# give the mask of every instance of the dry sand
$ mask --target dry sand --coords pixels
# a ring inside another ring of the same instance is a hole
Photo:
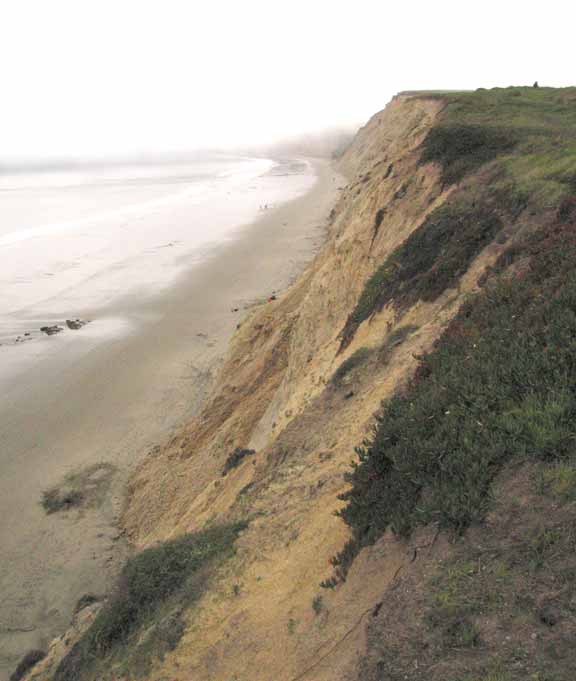
[[[116,527],[124,483],[129,472],[156,443],[164,441],[176,427],[194,414],[211,382],[219,360],[245,308],[284,288],[311,258],[323,239],[326,214],[333,202],[341,180],[326,161],[313,162],[319,179],[308,194],[267,212],[241,232],[238,238],[223,245],[206,261],[178,279],[174,286],[147,300],[128,297],[117,304],[117,314],[136,312],[144,322],[140,331],[94,345],[89,353],[71,354],[37,370],[33,380],[20,387],[0,412],[0,548],[0,681],[7,679],[21,655],[31,648],[43,648],[66,628],[78,599],[86,593],[105,594],[129,550]],[[45,490],[63,484],[72,473],[93,498],[89,507],[46,515],[39,502]]]

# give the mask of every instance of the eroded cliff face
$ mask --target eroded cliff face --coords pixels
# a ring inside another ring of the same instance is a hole
[[[401,314],[389,305],[363,322],[344,351],[340,351],[341,332],[370,275],[454,190],[443,188],[436,164],[419,165],[420,145],[442,111],[442,100],[399,95],[363,128],[338,164],[349,180],[328,220],[326,245],[298,281],[276,300],[254,309],[235,334],[215,388],[198,417],[184,427],[172,441],[148,457],[132,479],[123,523],[136,549],[220,522],[249,517],[249,525],[239,538],[236,555],[219,570],[211,588],[194,607],[183,613],[185,631],[173,650],[155,662],[148,680],[188,681],[198,679],[249,681],[343,680],[353,678],[365,635],[365,624],[396,573],[413,559],[413,551],[388,535],[360,553],[345,582],[332,589],[323,589],[318,585],[332,574],[331,559],[348,540],[347,526],[334,514],[343,504],[337,497],[348,488],[344,478],[357,447],[368,435],[380,404],[412,375],[420,355],[430,349],[486,267],[498,257],[502,247],[494,243],[478,254],[456,288],[447,289],[434,303],[417,303]],[[332,380],[336,370],[362,347],[372,352],[371,359],[338,380]],[[221,474],[226,459],[236,447],[256,450],[225,476]]]
[[[398,321],[388,308],[364,323],[345,352],[339,353],[339,335],[367,279],[390,252],[418,227],[429,213],[446,199],[436,166],[418,166],[418,148],[440,111],[440,102],[399,96],[360,131],[355,141],[339,163],[350,179],[329,219],[327,244],[302,277],[278,300],[260,307],[244,322],[234,338],[216,389],[199,416],[160,452],[149,457],[132,481],[124,522],[131,540],[139,547],[235,517],[253,517],[238,543],[238,551],[208,595],[188,614],[186,634],[148,678],[242,680],[343,679],[354,666],[363,627],[353,627],[380,599],[387,585],[408,556],[405,548],[390,538],[361,553],[346,582],[334,590],[320,589],[319,583],[331,574],[330,560],[347,540],[347,527],[333,514],[342,505],[337,496],[347,488],[342,475],[348,470],[356,446],[367,436],[379,404],[414,371],[416,356],[429,348],[459,305],[462,293],[471,289],[489,254],[482,254],[456,292],[451,289],[434,304],[418,304]],[[400,325],[412,329],[405,341],[391,348],[386,358],[360,370],[336,385],[330,381],[337,368],[360,348],[381,348]],[[224,477],[220,474],[226,458],[236,446],[257,451]]]

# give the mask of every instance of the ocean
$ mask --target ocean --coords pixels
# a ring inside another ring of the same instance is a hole
[[[267,303],[273,293],[282,291],[311,259],[325,234],[326,216],[340,181],[327,163],[218,156],[177,163],[107,164],[0,175],[0,323],[3,335],[0,341],[0,578],[2,625],[0,629],[0,680],[7,679],[26,650],[47,647],[51,639],[66,630],[78,599],[85,593],[106,593],[111,587],[129,548],[118,537],[118,520],[130,471],[158,444],[167,441],[198,412],[222,363],[228,342],[254,308],[266,312],[267,305],[283,305],[283,301]],[[45,491],[66,483],[69,475],[87,474],[104,465],[112,474],[111,487],[98,504],[73,512],[46,514],[40,503]],[[43,325],[59,325],[64,330],[51,336],[40,331]],[[90,321],[79,329],[68,329],[66,319]]]
[[[40,330],[44,326],[62,325],[61,337],[69,333],[64,320],[78,318],[91,321],[90,336],[123,333],[137,323],[138,306],[172,284],[176,278],[206,259],[262,213],[309,190],[316,177],[307,161],[281,162],[263,158],[219,154],[206,155],[188,160],[129,163],[105,163],[19,169],[0,172],[0,380],[13,373],[16,345],[19,365],[27,356],[37,359],[48,340]],[[34,350],[22,351],[21,346],[35,344]]]

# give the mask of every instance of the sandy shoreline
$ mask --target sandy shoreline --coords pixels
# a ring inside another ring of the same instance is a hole
[[[7,679],[21,655],[31,648],[45,648],[51,639],[65,630],[77,601],[85,593],[101,594],[107,590],[128,550],[117,530],[116,520],[128,471],[157,443],[169,437],[171,432],[195,413],[245,307],[285,287],[311,258],[323,239],[325,217],[334,200],[340,180],[326,161],[313,162],[319,179],[307,194],[267,212],[241,231],[238,238],[224,244],[210,258],[179,278],[174,286],[145,301],[131,295],[114,304],[119,317],[128,310],[143,320],[142,330],[93,347],[89,353],[76,357],[72,348],[65,366],[57,362],[46,368],[2,410],[0,499],[2,562],[0,578],[0,680]],[[69,473],[82,473],[91,485],[105,469],[106,488],[89,509],[46,515],[39,504],[43,490],[60,485]]]

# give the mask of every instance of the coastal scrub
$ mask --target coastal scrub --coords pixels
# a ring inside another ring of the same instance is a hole
[[[416,526],[431,523],[460,535],[471,524],[481,522],[490,506],[492,482],[504,465],[515,459],[565,462],[574,455],[576,400],[573,389],[576,382],[576,210],[567,218],[564,204],[559,208],[554,225],[547,225],[513,252],[529,257],[529,265],[515,277],[502,277],[464,305],[431,352],[423,358],[408,388],[390,399],[376,418],[374,435],[357,449],[358,459],[348,477],[352,488],[341,497],[348,505],[339,513],[353,531],[353,540],[333,562],[343,578],[358,549],[377,540],[390,527],[398,536],[408,536]]]
[[[543,211],[539,228],[524,229],[526,236],[515,239],[483,279],[484,289],[465,303],[430,353],[423,357],[410,385],[387,401],[376,418],[373,435],[357,448],[358,458],[348,476],[351,487],[341,498],[347,505],[339,512],[354,536],[333,560],[337,579],[343,579],[361,547],[375,542],[388,528],[401,537],[408,537],[417,526],[433,523],[457,536],[483,520],[492,503],[492,485],[502,468],[513,460],[555,462],[573,465],[576,411],[576,344],[576,152],[576,90],[527,92],[523,87],[505,91],[472,93],[447,97],[447,111],[441,124],[485,126],[489,130],[483,138],[478,130],[464,140],[492,140],[480,155],[484,163],[496,147],[514,152],[505,164],[489,175],[491,186],[476,188],[472,180],[436,211],[379,267],[367,283],[342,332],[341,349],[350,342],[358,325],[389,303],[401,312],[419,300],[433,301],[464,274],[472,260],[505,226],[521,233],[530,190],[530,212]],[[466,145],[442,131],[429,137],[445,170],[455,176],[454,163]],[[507,145],[495,130],[517,128],[516,143]],[[478,159],[469,161],[466,172],[479,168]],[[424,160],[432,153],[425,143]]]
[[[119,662],[123,648],[133,649],[135,659],[129,665],[131,670],[140,668],[145,672],[151,658],[174,648],[183,632],[183,626],[180,617],[183,610],[197,601],[205,591],[211,578],[208,566],[214,568],[216,560],[231,556],[234,551],[234,540],[246,526],[243,522],[211,528],[200,532],[187,534],[144,550],[129,559],[121,573],[115,590],[88,630],[58,666],[52,681],[74,681],[94,677],[89,674],[98,668],[97,678],[108,678],[103,670],[109,670],[114,661]],[[148,634],[140,646],[138,633],[147,628]]]

